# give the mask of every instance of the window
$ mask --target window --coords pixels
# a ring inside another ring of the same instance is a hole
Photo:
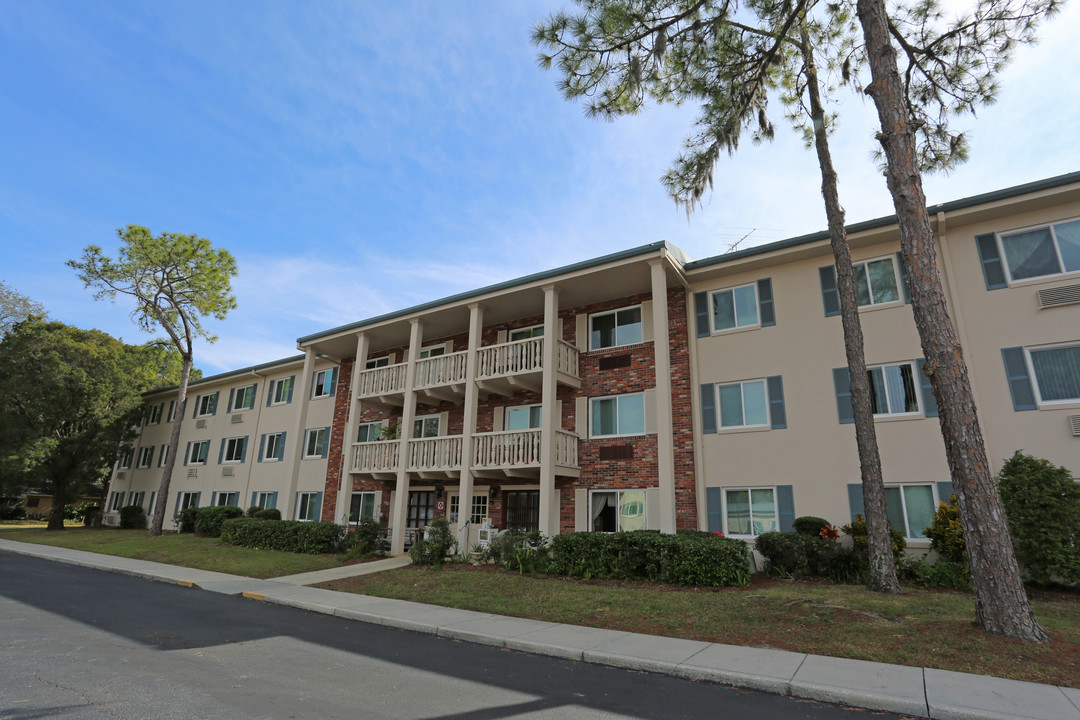
[[[472,507],[469,522],[473,524],[480,524],[487,517],[488,511],[488,496],[485,494],[473,494],[472,499]],[[459,495],[450,496],[450,501],[448,515],[449,522],[454,523],[458,522],[460,499]]]
[[[150,494],[150,498],[146,510],[148,516],[152,516],[154,514],[156,507],[157,492],[153,490]]]
[[[161,421],[163,409],[163,403],[158,404],[150,407],[146,425],[147,424],[159,424]]]
[[[646,492],[642,490],[624,490],[622,491],[593,491],[590,495],[590,507],[591,529],[597,532],[612,532],[647,529],[646,512]]]
[[[268,462],[279,461],[283,460],[286,433],[282,432],[263,435],[261,461]]]
[[[591,437],[612,437],[645,434],[644,393],[637,393],[606,398],[596,398],[591,400]]]
[[[357,441],[361,443],[366,442],[371,442],[379,440],[379,435],[384,425],[380,422],[369,422],[359,424],[358,428]]]
[[[319,498],[320,493],[316,492],[298,492],[297,497],[296,520],[301,521],[317,521],[319,518],[320,505]]]
[[[735,536],[754,536],[779,530],[776,505],[775,488],[738,488],[740,489],[725,489],[725,517],[727,534]]]
[[[154,448],[151,446],[139,448],[137,466],[139,468],[148,468],[152,467],[152,460]]]
[[[126,505],[131,506],[135,506],[142,507],[145,496],[144,490],[139,492],[131,492],[130,497],[126,504]]]
[[[445,355],[446,351],[446,347],[445,344],[439,344],[420,349],[418,359],[423,359],[431,357],[435,357]]]
[[[504,526],[510,530],[529,532],[537,531],[539,527],[539,491],[520,491],[504,491]]]
[[[26,502],[26,508],[35,508],[39,507],[41,498],[36,496],[34,497],[27,497]]]
[[[1080,400],[1080,344],[1072,344],[1026,349],[1033,372],[1038,403],[1073,402]]]
[[[506,408],[505,413],[505,430],[520,430],[537,429],[541,427],[541,416],[542,406],[538,404],[534,405],[513,407]]]
[[[422,528],[428,526],[433,518],[435,495],[435,491],[410,491],[408,498],[406,524],[406,528]]]
[[[312,398],[328,397],[334,394],[337,368],[332,368],[315,372],[313,385]]]
[[[193,465],[205,465],[207,460],[210,442],[209,440],[190,443],[188,453],[186,464]]]
[[[915,380],[914,363],[905,363],[872,367],[868,371],[872,411],[874,415],[895,415],[919,413],[918,393]]]
[[[901,530],[908,539],[920,539],[925,537],[924,530],[932,524],[936,506],[933,487],[929,484],[913,485],[885,486],[885,495],[887,514],[891,527],[895,530]]]
[[[542,324],[533,326],[509,331],[508,341],[515,341],[528,339],[538,337],[542,337],[544,332],[544,326]]]
[[[440,434],[440,415],[436,414],[434,415],[420,416],[414,419],[413,428],[413,438],[427,438],[438,437]]]
[[[349,524],[357,524],[362,520],[374,520],[376,513],[375,500],[376,502],[376,496],[374,492],[353,492],[350,499]]]
[[[216,498],[215,504],[219,506],[231,506],[238,507],[239,499],[239,492],[231,491],[224,492],[218,492]]]
[[[736,328],[756,326],[760,324],[758,309],[757,284],[751,284],[743,286],[714,292],[711,295],[711,313],[714,332]]]
[[[176,401],[172,400],[169,405],[169,409],[167,417],[167,422],[174,422],[176,415]]]
[[[133,456],[133,452],[131,448],[123,448],[120,453],[118,461],[118,467],[122,469],[127,469],[131,467]]]
[[[167,461],[169,448],[169,444],[165,444],[161,446],[159,456],[158,467],[164,467]]]
[[[761,379],[718,386],[721,428],[738,428],[768,426],[769,422],[765,380]]]
[[[198,507],[199,496],[200,492],[186,491],[178,492],[178,498],[174,514],[174,516],[179,515],[179,513],[188,508]]]
[[[386,367],[390,364],[390,360],[389,356],[383,356],[383,357],[368,359],[365,365],[365,369],[374,369],[382,367]]]
[[[219,393],[215,392],[209,394],[197,396],[194,417],[200,417],[211,416],[216,413],[216,406]]]
[[[288,377],[271,382],[271,388],[269,393],[270,405],[279,405],[291,402],[293,386],[295,376]]]
[[[222,440],[221,458],[221,462],[226,463],[239,463],[244,462],[246,455],[246,451],[247,437],[238,437],[236,438],[226,438]]]
[[[110,499],[108,508],[108,512],[117,512],[122,507],[125,494],[124,492],[112,492],[110,495]]]
[[[1080,219],[1012,233],[1000,236],[1006,266],[1012,281],[1080,271]]]
[[[254,408],[256,398],[257,384],[253,384],[248,386],[236,389],[232,402],[232,407],[230,411],[250,409]]]
[[[613,347],[636,344],[643,342],[643,330],[641,306],[636,306],[613,311],[591,315],[589,319],[590,329],[590,350],[594,350]]]
[[[329,433],[330,428],[307,429],[304,446],[304,459],[319,458],[326,458],[327,454]]]
[[[900,281],[897,272],[895,255],[861,262],[853,263],[858,307],[868,306],[900,301]]]
[[[253,493],[253,500],[252,505],[260,509],[272,509],[276,508],[277,492],[272,492],[257,491]]]

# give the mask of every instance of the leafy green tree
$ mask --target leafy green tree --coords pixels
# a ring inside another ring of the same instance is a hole
[[[209,240],[190,234],[163,233],[155,236],[145,227],[130,225],[116,232],[122,244],[116,261],[104,255],[98,246],[87,246],[81,261],[70,260],[67,264],[78,271],[80,279],[88,286],[96,289],[95,298],[115,298],[117,294],[128,296],[136,301],[131,319],[148,334],[163,329],[182,361],[176,404],[177,413],[172,429],[169,450],[157,496],[167,499],[185,412],[188,385],[192,371],[195,340],[200,337],[211,343],[217,339],[201,325],[204,317],[223,319],[237,305],[231,290],[231,278],[237,274],[236,262],[227,250],[213,248]],[[166,503],[158,502],[149,531],[151,535],[161,535]]]
[[[2,281],[0,281],[0,339],[17,323],[33,316],[43,317],[47,314],[43,305],[19,293]]]
[[[925,369],[939,408],[939,419],[969,554],[978,623],[988,631],[1040,644],[1050,639],[1035,619],[1024,589],[1011,542],[1004,529],[1002,506],[993,482],[961,345],[948,311],[937,262],[933,231],[922,185],[924,169],[962,160],[967,152],[963,134],[950,132],[948,118],[994,100],[996,88],[993,80],[1018,44],[1033,41],[1038,19],[1057,10],[1057,0],[1004,1],[980,0],[975,13],[943,26],[936,2],[929,1],[900,5],[890,17],[883,0],[856,1],[871,81],[864,87],[877,109],[887,182],[898,220],[902,256],[915,321],[926,362]],[[905,66],[902,74],[895,45],[901,48]]]
[[[50,530],[63,530],[64,508],[92,486],[106,478],[122,444],[130,439],[143,410],[140,394],[149,387],[140,381],[146,348],[126,345],[103,332],[76,328],[56,322],[32,319],[16,324],[0,343],[0,394],[5,400],[0,407],[0,459],[7,477],[17,477],[24,486],[40,487],[54,497],[48,524]]]

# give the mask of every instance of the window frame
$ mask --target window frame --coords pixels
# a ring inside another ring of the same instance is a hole
[[[369,422],[357,423],[357,434],[355,442],[360,443],[374,442],[379,440],[379,434],[385,426],[382,421],[373,421]],[[369,434],[370,439],[361,441],[359,438],[361,430],[365,428],[376,428],[373,439]]]
[[[483,520],[489,516],[490,507],[487,494],[481,493],[473,492],[471,499],[470,517],[468,521],[471,524],[482,524]],[[449,500],[447,514],[447,518],[450,523],[458,523],[460,514],[460,493],[449,495]],[[482,504],[482,508],[477,506]]]
[[[164,407],[164,402],[150,406],[150,411],[147,420],[147,425],[155,425],[160,424],[162,418]]]
[[[272,381],[271,398],[270,407],[289,404],[289,393],[294,379],[291,375],[290,377],[280,378]]]
[[[295,520],[302,522],[315,522],[320,519],[317,517],[307,517],[303,516],[302,509],[308,510],[307,515],[311,515],[313,510],[312,503],[319,495],[318,491],[298,491],[297,496],[296,515]]]
[[[178,517],[182,511],[191,507],[197,507],[197,503],[200,495],[199,491],[179,491],[177,504],[174,510],[174,517]]]
[[[882,370],[884,381],[884,369],[890,367],[898,367],[905,366],[910,367],[913,392],[917,409],[913,411],[905,410],[901,412],[874,412],[873,416],[875,420],[883,419],[924,417],[925,411],[921,390],[920,371],[915,361],[906,360],[896,362],[867,365],[868,382],[872,393],[870,399],[873,405],[874,396],[874,384],[871,373],[876,370]],[[888,402],[888,395],[886,391],[886,402]]]
[[[303,453],[302,459],[306,460],[313,459],[323,459],[323,456],[319,448],[322,443],[318,439],[321,433],[327,436],[326,442],[328,452],[329,434],[329,429],[325,427],[306,429],[305,434]],[[313,439],[315,443],[315,454],[309,454],[309,449]]]
[[[257,397],[257,382],[237,388],[233,400],[234,404],[230,411],[233,412],[254,409]],[[242,397],[245,404],[241,404],[241,397]]]
[[[357,526],[361,521],[365,519],[363,514],[364,498],[370,495],[371,501],[371,520],[377,520],[379,513],[379,509],[376,504],[377,494],[375,491],[352,491],[350,495],[350,503],[346,523],[351,526]],[[352,505],[353,499],[361,496],[361,502],[358,514],[355,521],[352,517]]]
[[[380,357],[370,358],[365,361],[365,370],[377,369],[383,367],[388,367],[390,364],[390,358],[388,354]]]
[[[121,449],[117,462],[118,469],[131,469],[135,454],[133,448],[129,447],[126,447]]]
[[[185,465],[206,465],[208,460],[210,439],[199,441],[192,441],[186,454]],[[201,459],[191,459],[196,456],[196,451],[200,446],[204,449]]]
[[[1037,407],[1056,407],[1076,405],[1080,402],[1080,397],[1057,400],[1043,400],[1042,391],[1034,363],[1031,354],[1032,349],[1037,352],[1065,348],[1080,348],[1080,340],[1042,345],[1028,346],[1023,347],[1025,363],[1026,363],[1036,402]]]
[[[644,344],[644,330],[645,318],[642,304],[638,303],[616,309],[589,314],[588,323],[589,351],[606,350],[621,347],[627,347]],[[618,314],[627,311],[636,309],[639,314],[639,319],[637,324],[640,328],[640,339],[629,342],[619,342],[619,331]],[[593,342],[595,319],[615,315],[614,341],[613,345],[595,346]]]
[[[125,502],[125,506],[137,506],[142,507],[143,501],[145,498],[145,491],[132,491],[128,493],[128,498]]]
[[[542,429],[542,403],[533,403],[531,404],[512,406],[505,406],[503,416],[503,430],[510,431],[526,432],[530,430]],[[529,415],[529,426],[526,428],[510,428],[510,415],[515,411],[527,411]],[[539,424],[532,426],[532,417],[534,409],[541,409],[541,413],[539,417]]]
[[[171,446],[167,443],[161,446],[157,467],[162,468],[164,467],[167,461],[168,457],[169,447]]]
[[[222,491],[217,493],[215,504],[219,506],[226,505],[231,505],[231,503],[222,502],[223,496],[235,496],[237,501],[235,506],[239,508],[239,491]]]
[[[267,502],[275,495],[274,491],[254,491],[254,501],[253,506],[259,509],[267,509]]]
[[[334,375],[337,369],[333,367],[314,371],[312,386],[312,399],[318,399],[334,396],[334,389],[331,389],[333,384]]]
[[[216,414],[217,398],[220,391],[216,391],[211,393],[201,394],[196,397],[196,406],[194,414],[194,418],[196,419],[214,416]]]
[[[113,491],[109,499],[109,504],[107,512],[111,513],[114,512],[118,512],[123,505],[124,499],[127,494],[123,491]]]
[[[855,282],[857,306],[859,310],[870,308],[887,307],[904,303],[904,289],[903,282],[898,265],[898,259],[895,254],[869,258],[852,262],[853,276]],[[891,265],[897,299],[878,302],[874,300],[874,290],[871,283],[868,264],[885,260],[889,261]],[[862,266],[867,279],[867,290],[871,301],[865,305],[858,302],[858,266]]]
[[[417,354],[417,361],[421,360],[439,357],[449,354],[449,350],[446,342],[439,342],[427,346],[421,347]],[[433,354],[431,352],[438,350]]]
[[[743,539],[759,537],[755,530],[753,512],[753,491],[768,490],[772,493],[773,503],[773,518],[775,525],[774,530],[763,530],[762,534],[780,530],[780,515],[777,494],[777,486],[746,486],[722,487],[723,509],[723,524],[725,536]],[[728,492],[743,492],[748,492],[749,520],[751,534],[737,534],[731,531],[729,525],[729,514],[731,505],[728,496]]]
[[[442,437],[442,420],[441,413],[433,413],[435,414],[417,415],[413,417],[413,433],[409,439],[429,439]],[[416,423],[421,423],[421,433],[424,427],[423,422],[434,418],[438,425],[436,435],[415,435]]]
[[[244,461],[246,441],[246,435],[239,437],[230,437],[223,440],[224,444],[222,452],[222,464],[239,464]]]
[[[1009,286],[1031,282],[1035,282],[1049,278],[1066,277],[1080,275],[1080,269],[1074,270],[1066,270],[1055,226],[1080,221],[1080,217],[1074,217],[1010,230],[1002,232],[994,232],[995,241],[1006,277],[1006,281]],[[1005,248],[1005,239],[1010,237],[1045,229],[1050,231],[1051,240],[1058,263],[1060,271],[1036,276],[1014,279]]]
[[[643,498],[642,502],[641,515],[644,519],[645,526],[639,529],[649,529],[648,520],[648,493],[646,488],[630,488],[608,489],[598,488],[589,490],[588,501],[588,519],[590,532],[622,532],[622,507],[621,496],[625,493],[632,492],[641,494]],[[594,505],[594,497],[598,494],[615,494],[615,506],[616,529],[611,531],[601,530],[595,530],[593,509]]]
[[[136,463],[136,468],[141,469],[147,469],[152,468],[154,446],[150,445],[151,446],[143,446],[139,448]]]
[[[507,342],[513,342],[530,339],[538,337],[543,337],[544,327],[543,323],[512,329],[507,332]],[[523,337],[514,337],[515,333],[526,333],[527,331],[529,334]]]
[[[263,462],[279,462],[277,455],[278,448],[277,445],[283,441],[282,437],[285,433],[280,431],[273,433],[267,433],[263,445],[263,453],[260,459]]]
[[[716,428],[718,432],[754,429],[770,429],[772,426],[771,407],[768,384],[768,378],[754,378],[745,380],[721,383],[714,383],[716,418]],[[763,423],[746,424],[746,384],[760,383],[762,387],[764,403],[765,419]],[[723,425],[723,398],[721,388],[739,386],[740,390],[740,399],[743,424],[739,425]]]
[[[708,296],[709,326],[711,334],[720,334],[753,329],[761,327],[761,310],[758,283],[754,282],[709,291]],[[755,322],[740,325],[738,321],[738,312],[735,300],[735,291],[748,287],[752,289],[754,298]],[[715,303],[714,296],[730,293],[732,297],[732,306],[735,317],[735,325],[727,328],[717,328],[716,323]]]
[[[604,439],[628,437],[637,437],[646,435],[648,426],[647,417],[647,407],[644,391],[589,398],[589,439]],[[619,398],[640,397],[642,404],[642,427],[640,432],[619,432]],[[613,434],[594,434],[595,403],[604,401],[616,399],[616,413],[615,413],[617,432]]]
[[[903,488],[912,487],[929,487],[931,491],[931,520],[942,499],[940,499],[937,484],[933,482],[909,482],[905,483],[891,483],[884,485],[884,490],[898,489],[901,502],[900,508],[904,521],[903,533],[906,540],[913,541],[927,542],[931,539],[925,535],[917,536],[909,534],[911,522],[907,511],[907,500]],[[886,499],[886,508],[889,506]]]

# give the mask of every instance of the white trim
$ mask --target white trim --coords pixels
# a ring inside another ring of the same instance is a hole
[[[750,429],[771,429],[770,401],[767,378],[754,378],[745,380],[720,383],[714,383],[716,418],[716,424],[717,432],[745,430]],[[744,424],[726,426],[722,424],[723,420],[723,409],[720,391],[722,387],[730,387],[738,385],[740,389],[740,400]],[[746,424],[746,411],[745,386],[751,383],[761,383],[764,396],[765,422],[761,423]]]
[[[1006,274],[1006,281],[1009,286],[1050,278],[1055,279],[1080,275],[1080,270],[1065,270],[1064,259],[1061,254],[1060,246],[1054,226],[1078,221],[1080,218],[1075,217],[994,233],[1001,261]],[[1051,239],[1057,260],[1062,271],[1018,279],[1013,278],[1004,247],[1004,240],[1009,237],[1039,230],[1045,228],[1050,231]]]
[[[754,282],[708,291],[707,296],[710,334],[723,334],[761,328],[761,308],[757,281]],[[733,327],[720,329],[716,328],[713,297],[718,293],[732,293],[732,304],[736,323]],[[753,290],[756,322],[742,325],[738,324],[738,313],[735,304],[735,291],[749,286]]]
[[[866,365],[868,376],[873,370],[882,369],[884,378],[884,368],[906,366],[910,367],[916,405],[916,410],[899,412],[877,412],[873,414],[875,420],[903,418],[916,418],[923,417],[925,411],[922,398],[922,386],[919,368],[914,360],[903,360],[894,362]],[[873,392],[873,381],[868,377],[871,393]],[[888,402],[888,397],[886,393],[886,402]]]
[[[614,395],[593,397],[588,398],[589,403],[588,436],[591,439],[605,439],[627,437],[637,437],[646,435],[646,431],[647,423],[645,417],[645,394],[643,390],[638,392]],[[642,397],[643,412],[642,414],[643,426],[640,432],[619,433],[607,435],[597,435],[593,433],[593,426],[594,406],[595,402],[611,399],[616,399],[616,421],[618,424],[618,398],[637,396]]]
[[[422,435],[418,438],[415,434],[415,426],[417,422],[421,422],[421,431],[423,428],[423,421],[428,420],[433,418],[437,420],[438,424],[437,434],[434,436],[426,436],[429,437],[442,437],[443,433],[442,420],[442,413],[434,413],[436,414],[414,415],[413,420],[413,428],[410,432],[409,439],[421,439],[426,437]]]
[[[771,490],[773,497],[773,516],[776,527],[774,531],[779,531],[780,525],[779,508],[776,493],[776,485],[771,486],[748,486],[722,487],[723,527],[725,536],[730,537],[748,539],[758,537],[754,532],[754,527],[752,491],[757,490]],[[751,534],[736,534],[729,531],[728,518],[730,507],[728,496],[729,491],[735,492],[744,491],[748,492],[748,502],[750,517]],[[769,529],[762,532],[771,532]]]
[[[245,449],[244,446],[246,438],[242,436],[236,437],[223,438],[224,443],[224,447],[222,451],[222,464],[241,464]],[[230,459],[229,455],[230,443],[234,444],[234,450],[239,450],[233,454],[240,456],[235,459]]]
[[[640,303],[611,310],[588,314],[587,330],[588,336],[588,345],[589,351],[604,350],[609,350],[614,348],[634,346],[644,344],[644,311],[641,303]],[[616,315],[621,312],[636,309],[639,311],[639,325],[641,329],[641,339],[631,342],[620,342],[618,335],[618,321],[616,316],[615,339],[615,343],[609,346],[595,347],[592,345],[593,327],[593,322],[595,318],[605,317],[611,315]]]
[[[614,494],[616,498],[615,508],[616,512],[616,529],[609,532],[622,532],[621,497],[624,492],[636,492],[641,493],[643,497],[641,511],[641,515],[645,520],[645,529],[649,529],[648,518],[648,488],[596,488],[589,490],[588,495],[587,514],[586,518],[587,532],[608,532],[610,531],[598,531],[593,529],[593,499],[595,494],[602,493]]]
[[[925,536],[917,537],[908,534],[910,522],[906,506],[906,498],[903,489],[907,487],[929,487],[932,493],[931,498],[931,506],[932,514],[936,511],[941,501],[939,497],[937,485],[935,482],[910,482],[906,483],[891,483],[883,485],[885,490],[895,488],[900,490],[899,494],[901,499],[901,511],[903,515],[904,524],[903,533],[906,540],[923,541],[927,541],[930,539]]]
[[[1037,405],[1041,408],[1045,406],[1051,408],[1075,405],[1080,402],[1080,398],[1068,398],[1060,400],[1043,400],[1038,379],[1031,356],[1031,350],[1039,351],[1052,350],[1060,348],[1080,347],[1080,340],[1042,345],[1036,345],[1023,347],[1025,360],[1031,381]]]
[[[210,439],[206,440],[196,441],[193,440],[188,450],[188,454],[186,460],[186,465],[207,465],[209,454]],[[191,458],[195,455],[196,448],[204,444],[206,448],[206,456],[201,460],[194,460]]]
[[[875,257],[853,261],[852,264],[857,296],[857,267],[863,265],[867,280],[867,290],[870,296],[870,301],[867,305],[858,304],[859,310],[904,304],[904,287],[900,274],[896,254]],[[897,297],[895,300],[876,302],[874,298],[874,291],[870,279],[869,271],[866,266],[870,263],[888,259],[892,268]]]

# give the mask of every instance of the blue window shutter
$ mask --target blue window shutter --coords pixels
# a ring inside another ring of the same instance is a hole
[[[266,439],[266,433],[261,435],[259,450],[257,457],[257,462],[262,462],[265,449]]]
[[[898,269],[905,303],[911,304],[911,302],[906,273],[902,259],[902,252],[896,252],[896,261]]]
[[[210,505],[214,507],[217,503],[217,499],[218,491],[213,491],[211,497],[211,501]]]
[[[201,396],[196,396],[196,402],[194,403],[193,412],[193,418],[197,417],[198,410],[199,406],[199,400]]]
[[[235,388],[230,389],[228,404],[227,408],[227,412],[231,412],[234,408]]]
[[[1008,286],[1002,261],[994,233],[980,235],[975,238],[977,245],[987,290],[1001,289]]]
[[[711,334],[711,330],[709,321],[708,300],[708,293],[703,291],[694,294],[694,301],[696,324],[696,335],[698,338],[707,337]]]
[[[282,461],[284,456],[285,448],[286,436],[286,432],[282,432],[281,435],[277,450],[277,460]]]
[[[286,404],[291,403],[293,396],[293,392],[295,385],[295,380],[296,376],[292,375],[289,379],[289,389],[287,395]]]
[[[257,497],[257,493],[258,492],[254,491],[251,494],[251,500],[249,506],[250,507],[254,507],[256,504]]]
[[[327,458],[329,441],[331,428],[327,427],[322,435],[319,451],[321,458]]]
[[[766,278],[758,281],[757,285],[759,304],[759,313],[760,323],[762,327],[772,326],[776,325],[775,316],[774,303],[770,278]]]
[[[190,456],[190,450],[192,443],[190,440],[187,444],[184,457],[183,465],[188,467]]]
[[[702,432],[708,434],[717,432],[717,423],[714,384],[710,383],[701,384],[702,424]]]
[[[299,520],[299,500],[300,492],[296,492],[294,499],[294,505],[293,520]]]
[[[269,494],[267,501],[266,508],[271,509],[276,509],[276,504],[278,496],[278,492],[275,491]]]
[[[926,417],[938,417],[938,408],[929,377],[924,373],[925,358],[920,358],[916,362],[919,372],[924,413]]]
[[[182,493],[178,492],[176,496],[176,499],[174,507],[174,517],[178,517],[180,510],[181,497]]]
[[[856,515],[865,515],[864,507],[863,488],[861,483],[847,484],[851,518],[853,521]]]
[[[767,383],[770,411],[771,429],[783,429],[787,427],[786,422],[786,415],[782,381],[782,376],[771,376],[767,378]]]
[[[196,492],[195,495],[195,500],[193,505],[191,506],[196,508],[200,507],[199,500],[200,502],[201,492]]]
[[[1015,411],[1037,410],[1037,406],[1022,346],[1002,349],[1002,353],[1009,385]]]
[[[950,480],[937,483],[939,501],[947,503],[949,500],[950,496],[955,494],[954,485]]]
[[[274,393],[275,383],[281,381],[269,381],[267,384],[267,389],[266,408],[271,406]]]
[[[241,463],[246,462],[246,452],[248,444],[248,437],[246,436],[242,439],[241,450]]]
[[[722,497],[723,489],[718,487],[706,487],[706,494],[707,516],[707,530],[711,532],[723,532],[723,518]]]
[[[335,394],[339,370],[339,367],[334,367],[330,372],[329,389],[328,394],[333,395]]]
[[[222,438],[221,443],[219,451],[218,464],[222,464],[223,456],[224,449],[226,444],[226,439]]]
[[[854,423],[854,415],[850,387],[850,373],[847,367],[833,369],[834,382],[835,388],[839,422],[842,424]]]
[[[795,518],[795,514],[793,498],[793,489],[791,485],[778,485],[776,488],[776,496],[780,532],[789,532],[793,531],[793,523]]]
[[[322,508],[323,492],[319,491],[321,492],[316,493],[315,500],[315,510],[314,515],[315,521],[320,521]]]
[[[825,317],[840,315],[840,303],[834,267],[830,265],[819,268],[819,274],[822,291]]]

